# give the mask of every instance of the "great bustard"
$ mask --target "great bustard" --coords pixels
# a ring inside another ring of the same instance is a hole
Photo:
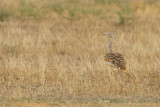
[[[105,63],[109,65],[114,66],[118,68],[118,72],[121,71],[126,71],[126,61],[123,56],[122,54],[113,52],[112,49],[113,35],[111,33],[102,34],[105,36],[109,36],[110,37],[110,41],[107,52],[104,57]]]

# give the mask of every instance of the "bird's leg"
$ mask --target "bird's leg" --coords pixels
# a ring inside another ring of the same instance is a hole
[[[119,66],[118,68],[118,72],[120,76],[120,83],[122,78]]]
[[[111,68],[109,66],[109,74],[112,75]]]
[[[118,66],[118,74],[120,72],[120,68]]]

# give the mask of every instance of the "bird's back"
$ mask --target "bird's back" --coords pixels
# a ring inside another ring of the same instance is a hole
[[[109,52],[108,54],[107,52],[104,58],[105,62],[110,65],[112,65],[116,67],[120,68],[120,70],[126,70],[126,62],[122,54],[118,53]]]

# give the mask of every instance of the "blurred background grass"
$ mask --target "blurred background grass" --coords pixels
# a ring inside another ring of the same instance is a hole
[[[42,0],[40,3],[38,0],[27,0],[29,1],[21,0],[17,0],[13,2],[13,1],[10,0],[6,2],[2,1],[1,0],[0,19],[2,21],[10,19],[27,20],[31,19],[36,20],[40,20],[45,19],[47,18],[52,19],[56,17],[61,18],[65,20],[74,21],[82,19],[85,17],[87,17],[91,16],[96,17],[100,20],[104,20],[105,21],[110,19],[111,18],[115,18],[115,16],[118,18],[116,23],[120,24],[121,25],[128,24],[137,18],[135,15],[139,8],[143,9],[147,6],[153,6],[158,7],[159,0],[150,0],[138,1],[124,0],[126,1],[118,0],[94,0],[86,1],[82,0],[78,1],[72,0],[63,0],[57,1],[59,0],[46,1]]]

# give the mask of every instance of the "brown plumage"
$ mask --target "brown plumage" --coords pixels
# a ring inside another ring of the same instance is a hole
[[[126,62],[123,56],[121,55],[123,54],[110,52],[108,54],[107,52],[105,56],[104,57],[105,63],[110,64],[108,65],[114,66],[121,70],[126,70]]]
[[[116,53],[112,52],[112,47],[113,35],[110,33],[106,33],[108,34],[103,34],[110,37],[110,42],[108,48],[108,50],[105,56],[104,57],[105,63],[109,65],[114,66],[118,68],[118,72],[120,70],[125,71],[126,69],[126,62],[122,54],[118,53]]]

